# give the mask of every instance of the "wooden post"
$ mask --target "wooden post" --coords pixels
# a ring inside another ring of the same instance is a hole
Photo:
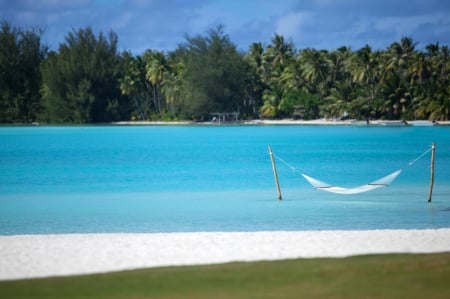
[[[276,165],[274,157],[271,146],[269,144],[268,146],[269,154],[271,159],[273,172],[277,191],[277,196],[278,200],[282,200],[282,196],[280,187],[277,172]]]
[[[431,158],[430,173],[430,184],[428,198],[428,202],[431,202],[432,200],[432,196],[434,181],[434,169],[435,155],[435,151],[436,145],[434,141],[432,144]]]

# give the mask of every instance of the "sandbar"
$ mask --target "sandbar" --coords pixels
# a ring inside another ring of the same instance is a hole
[[[13,280],[17,279],[88,274],[155,267],[210,264],[303,258],[342,257],[371,254],[402,253],[427,253],[450,252],[450,228],[438,229],[385,230],[335,231],[270,231],[248,232],[197,232],[175,233],[153,233],[69,234],[0,236],[0,280]]]

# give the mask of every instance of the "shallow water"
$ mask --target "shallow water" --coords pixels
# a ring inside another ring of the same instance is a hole
[[[450,161],[450,127],[417,127],[281,126],[86,126],[50,127],[0,127],[0,234],[23,234],[121,232],[229,231],[418,228],[450,227],[450,173],[447,168]],[[303,172],[324,181],[347,187],[362,185],[386,175],[398,169],[404,170],[390,187],[355,195],[337,195],[313,189],[298,173]],[[433,141],[437,142],[435,185],[432,204],[427,203],[430,169],[430,153],[425,155],[411,166],[407,164],[428,150]],[[271,166],[267,148],[270,143],[275,154],[296,168],[297,173],[277,159],[277,165],[283,196],[283,201],[277,201]]]

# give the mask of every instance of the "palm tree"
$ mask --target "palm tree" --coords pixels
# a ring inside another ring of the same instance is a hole
[[[176,116],[176,111],[175,106],[181,105],[183,98],[183,90],[184,76],[185,68],[183,63],[180,61],[174,64],[171,68],[171,72],[164,72],[164,84],[162,87],[162,93],[164,94],[172,116]]]
[[[250,65],[261,74],[264,70],[264,64],[263,66],[264,60],[264,48],[262,44],[260,43],[253,43],[250,47],[249,52],[246,58]]]
[[[417,43],[414,43],[412,38],[408,37],[403,37],[400,43],[396,42],[391,45],[388,49],[388,58],[387,62],[385,66],[386,71],[401,71],[406,69],[414,56],[415,50]]]
[[[261,74],[261,80],[264,85],[261,85],[260,93],[262,96],[263,105],[260,110],[261,114],[266,117],[278,117],[279,106],[283,93],[282,83],[280,81],[280,76],[285,68],[293,60],[294,50],[293,42],[286,42],[283,36],[276,34],[271,40],[271,44],[267,46],[265,52],[262,51],[261,44],[253,44],[251,48],[251,53],[256,56],[254,60],[261,63],[257,72],[257,73]]]
[[[160,116],[162,116],[162,112],[160,94],[159,95],[162,85],[164,84],[164,80],[167,72],[169,72],[169,67],[165,56],[163,52],[155,51],[157,52],[147,51],[144,55],[146,66],[146,77],[149,82],[153,85],[154,91],[154,100]]]
[[[373,52],[370,46],[368,45],[355,52],[347,62],[347,67],[350,71],[352,82],[358,85],[359,96],[357,100],[365,102],[364,106],[368,107],[367,112],[376,114],[377,107],[374,106],[375,99],[380,96],[379,91],[381,70],[380,63],[380,52]],[[369,115],[365,115],[367,118]]]
[[[432,67],[433,71],[432,78],[433,82],[432,91],[433,91],[432,95],[427,98],[425,111],[429,114],[429,119],[436,120],[448,120],[450,116],[450,52],[448,46],[443,46],[439,49],[438,43],[435,47],[431,49],[435,50],[430,58],[432,62]]]
[[[411,77],[411,84],[414,84],[416,82],[421,85],[422,84],[426,83],[427,80],[431,77],[432,73],[432,69],[431,62],[426,56],[424,53],[420,52],[421,53],[417,53],[412,61],[410,66],[409,73]]]
[[[448,46],[442,46],[437,58],[435,67],[437,68],[438,74],[438,80],[443,83],[448,82],[449,78],[450,66],[450,51]]]
[[[425,53],[418,53],[410,68],[411,76],[411,83],[415,89],[414,106],[415,117],[426,118],[430,120],[447,120],[449,117],[450,104],[449,71],[450,67],[449,51],[447,46],[440,47],[439,43],[427,45]]]
[[[326,94],[327,94],[326,100],[331,101],[335,107],[333,111],[332,115],[342,117],[348,115],[347,107],[347,103],[351,100],[351,96],[353,89],[352,83],[348,68],[347,66],[351,57],[351,49],[348,47],[341,47],[338,49],[327,54],[327,57],[329,65],[328,85]]]
[[[319,51],[312,49],[304,49],[300,54],[299,58],[301,62],[303,75],[306,82],[311,92],[315,93],[317,92],[320,96],[322,100],[325,96],[325,92],[328,81],[330,70],[330,62],[327,56],[328,52],[324,50]]]
[[[284,37],[280,35],[276,34],[271,41],[272,43],[268,46],[267,46],[264,58],[266,69],[267,70],[266,74],[267,80],[263,81],[269,85],[276,84],[278,85],[281,74],[285,68],[292,60],[294,56],[294,47],[292,42],[285,42]],[[276,87],[279,88],[279,86]]]
[[[293,58],[294,52],[294,47],[292,42],[285,42],[284,37],[281,35],[275,34],[271,41],[273,43],[267,47],[267,54],[271,59],[272,67],[276,67],[279,66],[283,67]]]
[[[392,44],[387,50],[385,58],[384,72],[381,79],[390,88],[385,88],[384,92],[389,100],[391,101],[390,111],[397,117],[401,114],[408,117],[408,108],[413,100],[411,96],[412,92],[410,84],[410,76],[409,69],[416,53],[415,49],[416,43],[414,43],[412,38],[408,37],[402,38],[400,43],[396,42]]]
[[[348,47],[341,47],[335,51],[333,51],[328,55],[330,66],[330,82],[333,84],[348,77],[347,64],[351,57],[351,49]]]
[[[301,62],[299,59],[295,59],[289,63],[283,71],[280,76],[280,80],[284,90],[300,89],[304,87],[305,85],[304,75],[303,74]]]
[[[282,90],[276,86],[275,86],[270,89],[266,89],[263,94],[262,98],[263,100],[263,104],[260,109],[261,115],[264,117],[273,118],[278,116],[280,105],[282,97]]]
[[[245,56],[245,60],[248,64],[247,85],[246,83],[247,104],[252,109],[251,113],[256,114],[256,107],[261,105],[262,101],[262,96],[263,92],[267,87],[268,82],[269,84],[269,78],[265,61],[265,54],[263,45],[260,43],[254,43],[250,46],[249,53]]]
[[[145,70],[143,61],[140,56],[133,57],[130,52],[125,52],[124,56],[125,66],[125,73],[123,77],[119,80],[119,85],[122,95],[126,95],[130,97],[133,103],[134,109],[136,109],[141,119],[141,120],[145,120],[150,106],[148,101],[149,97],[149,92],[151,89],[149,82],[145,78]]]

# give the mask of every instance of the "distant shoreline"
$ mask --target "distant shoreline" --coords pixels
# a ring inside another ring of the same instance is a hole
[[[405,121],[407,122],[398,121],[372,120],[367,123],[366,121],[350,120],[331,120],[325,119],[305,120],[281,119],[279,120],[243,120],[224,122],[205,122],[183,121],[122,121],[111,123],[114,125],[133,125],[137,126],[142,125],[142,126],[161,125],[210,125],[214,126],[223,125],[278,125],[309,126],[307,125],[316,126],[432,126],[436,125],[437,126],[441,125],[445,126],[450,125],[450,121],[441,121],[434,123],[430,121],[423,120]]]
[[[327,119],[305,120],[282,119],[274,120],[267,119],[263,120],[256,119],[254,120],[244,120],[220,122],[205,121],[201,122],[195,121],[121,121],[106,123],[85,123],[81,124],[69,123],[54,124],[50,123],[41,123],[37,122],[31,123],[14,123],[10,124],[6,123],[0,124],[0,127],[8,127],[47,126],[106,126],[110,125],[115,126],[219,126],[223,125],[262,126],[330,126],[384,126],[388,127],[423,126],[450,126],[450,121],[439,121],[435,122],[424,120],[414,120],[405,122],[397,120],[392,121],[388,120],[370,120],[369,122],[362,120],[337,120]]]

